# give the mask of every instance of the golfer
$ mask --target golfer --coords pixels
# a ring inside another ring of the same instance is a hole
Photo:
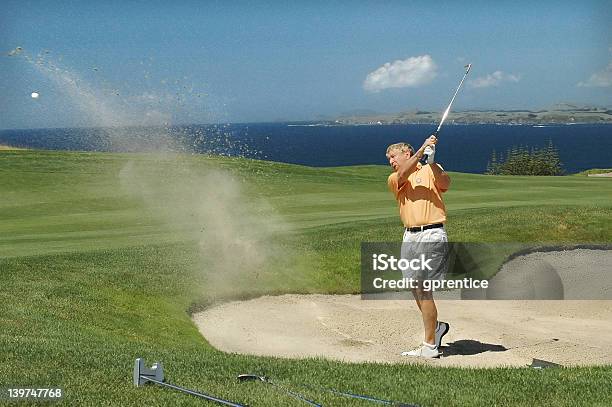
[[[442,197],[442,193],[447,191],[450,185],[450,177],[444,172],[443,168],[434,161],[436,137],[431,135],[416,152],[409,144],[401,143],[390,145],[387,149],[386,155],[393,170],[388,179],[388,186],[398,203],[401,220],[405,227],[402,248],[402,258],[413,258],[423,254],[428,258],[432,258],[431,270],[417,272],[410,270],[403,272],[405,278],[411,278],[417,281],[417,287],[411,290],[421,313],[424,327],[424,340],[421,346],[414,350],[402,353],[403,356],[412,356],[430,358],[437,358],[440,354],[439,349],[443,336],[449,331],[449,323],[437,321],[437,310],[431,290],[427,290],[423,283],[426,280],[443,279],[447,268],[448,239],[443,225],[446,221],[446,212]],[[428,154],[427,163],[423,166],[419,161],[424,154]]]

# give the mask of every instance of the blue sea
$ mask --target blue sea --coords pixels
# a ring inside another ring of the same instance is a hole
[[[246,157],[318,167],[375,164],[386,164],[385,151],[388,144],[403,141],[419,146],[434,129],[435,125],[366,125],[340,126],[311,123],[258,123],[244,124],[178,126],[166,129],[156,128],[136,128],[104,129],[100,128],[13,130],[0,130],[0,144],[57,150],[112,151],[150,151],[162,144],[159,134],[178,140],[184,151]],[[448,125],[442,128],[435,158],[449,171],[483,173],[494,149],[499,155],[514,146],[545,147],[551,141],[558,151],[566,173],[573,173],[592,168],[612,168],[612,125],[575,124],[571,125]]]

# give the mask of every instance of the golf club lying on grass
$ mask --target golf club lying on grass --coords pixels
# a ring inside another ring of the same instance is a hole
[[[299,385],[310,390],[322,391],[346,397],[364,400],[397,407],[417,407],[417,405],[404,403],[388,400],[352,393],[344,392],[333,389],[316,386]],[[321,405],[315,403],[292,391],[282,387],[270,381],[270,379],[264,376],[259,376],[252,374],[242,374],[238,376],[238,380],[243,381],[254,380],[261,381],[282,389],[293,396],[310,404],[315,405]]]
[[[444,112],[437,128],[432,134],[437,137],[440,130],[450,111],[452,105],[461,87],[471,68],[471,64],[467,64],[465,67],[466,69],[465,73],[458,86],[449,104]],[[426,152],[420,160],[423,164],[427,163],[428,156],[427,149]]]
[[[137,358],[134,365],[133,376],[134,386],[139,387],[149,382],[176,390],[198,397],[227,406],[240,407],[246,407],[246,405],[236,403],[209,395],[164,382],[163,366],[160,362],[154,363],[150,369],[145,368],[145,363],[143,358]]]
[[[260,381],[282,390],[293,397],[313,406],[322,407],[322,405],[313,401],[308,399],[301,395],[288,389],[273,382],[268,378],[264,376],[260,376],[252,374],[241,374],[237,377],[240,382],[249,381]]]

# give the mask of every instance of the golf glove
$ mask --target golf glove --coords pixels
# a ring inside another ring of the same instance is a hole
[[[427,155],[427,164],[432,164],[436,161],[434,160],[435,152],[435,145],[429,145],[431,146],[427,146],[424,151],[424,154]]]

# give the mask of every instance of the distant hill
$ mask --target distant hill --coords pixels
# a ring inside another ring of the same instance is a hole
[[[370,109],[353,109],[355,110],[351,110],[340,113],[340,116],[369,116],[380,115],[382,114],[378,112]]]
[[[476,110],[451,112],[446,123],[463,124],[562,124],[591,123],[612,124],[612,110],[608,108],[580,106],[562,103],[543,110]],[[391,114],[355,114],[341,115],[332,121],[336,124],[427,124],[438,123],[442,113],[416,110]]]

